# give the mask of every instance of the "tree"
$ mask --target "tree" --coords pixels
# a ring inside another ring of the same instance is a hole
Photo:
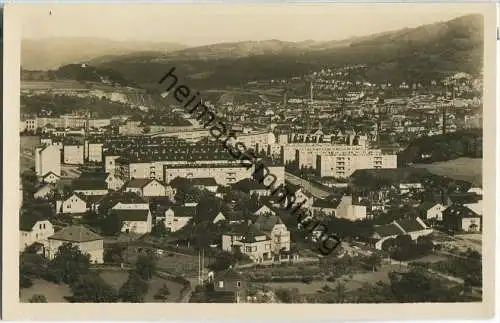
[[[81,275],[71,286],[71,288],[73,295],[71,298],[73,302],[90,303],[107,303],[116,302],[118,298],[117,292],[98,275]]]
[[[276,298],[282,302],[283,303],[299,303],[300,301],[300,297],[299,292],[297,288],[290,289],[280,288],[275,291]]]
[[[157,237],[162,237],[166,236],[167,232],[167,230],[163,221],[158,221],[153,227],[151,233],[152,236]]]
[[[364,265],[368,268],[373,271],[375,271],[380,267],[382,259],[381,258],[377,253],[372,253],[372,254],[364,259]]]
[[[122,263],[124,259],[124,247],[120,246],[121,245],[114,244],[111,248],[107,249],[105,249],[104,254],[104,261],[107,263]]]
[[[46,303],[48,302],[46,298],[43,294],[34,294],[29,300],[30,303]]]
[[[120,299],[124,302],[131,302],[136,303],[143,302],[144,297],[148,290],[148,286],[147,282],[143,279],[135,272],[131,272],[128,279],[122,286],[119,291],[119,295]]]
[[[167,285],[165,284],[162,285],[162,286],[155,295],[154,298],[154,299],[167,300],[167,299],[170,294],[170,292]]]
[[[151,279],[154,274],[156,270],[156,261],[155,256],[151,254],[146,254],[148,255],[139,255],[136,264],[136,271],[137,273],[142,279],[147,280]]]
[[[89,271],[90,259],[90,255],[84,255],[78,247],[67,243],[60,246],[53,260],[49,264],[49,270],[52,280],[58,283],[63,282],[69,284],[76,282],[81,275],[86,275]]]
[[[118,235],[121,231],[122,225],[123,225],[122,221],[119,216],[115,213],[111,213],[103,218],[101,226],[102,231],[104,235],[109,236],[114,236]]]

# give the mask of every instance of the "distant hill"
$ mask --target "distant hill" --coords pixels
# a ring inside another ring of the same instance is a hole
[[[254,80],[283,78],[306,74],[327,66],[342,66],[356,64],[367,64],[366,79],[373,82],[389,81],[394,82],[411,80],[428,81],[459,71],[477,75],[482,68],[483,54],[483,17],[479,15],[468,15],[448,21],[412,28],[408,28],[340,41],[322,42],[307,41],[301,42],[285,42],[277,40],[218,44],[184,49],[162,54],[144,53],[104,61],[98,65],[121,72],[126,78],[147,86],[156,87],[159,79],[174,65],[177,69],[178,76],[188,79],[190,85],[201,89],[218,87],[235,86]]]
[[[112,85],[117,84],[123,86],[138,86],[137,84],[125,78],[120,72],[104,67],[96,67],[83,64],[70,64],[59,67],[58,69],[44,71],[39,71],[21,70],[21,80],[26,81],[47,81],[68,80],[72,80],[82,82],[90,82],[108,84]]]
[[[49,38],[44,40],[23,39],[21,46],[21,64],[22,68],[30,70],[43,70],[54,69],[67,64],[85,62],[98,57],[112,55],[124,55],[137,52],[152,51],[162,54],[166,52],[185,48],[185,46],[177,43],[158,42],[120,41],[111,41],[106,39],[94,38]]]

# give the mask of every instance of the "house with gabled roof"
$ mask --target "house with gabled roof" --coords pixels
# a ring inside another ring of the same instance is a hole
[[[55,184],[60,180],[60,176],[55,173],[51,171],[47,172],[42,178],[42,182],[48,184]]]
[[[233,268],[228,268],[228,269],[221,271],[209,276],[209,283],[213,284],[213,292],[209,293],[208,297],[210,302],[221,303],[237,303],[244,302],[246,295],[246,280],[243,275],[239,273]]]
[[[34,194],[34,198],[37,199],[45,199],[50,198],[50,197],[55,195],[56,189],[56,187],[52,184],[47,184],[40,186]]]
[[[474,211],[468,207],[464,205],[457,204],[453,204],[447,208],[443,212],[443,224],[446,229],[451,232],[482,232],[482,216]]]
[[[197,211],[196,204],[194,205],[170,206],[165,212],[165,216],[164,223],[166,228],[171,232],[175,232],[181,229],[187,225],[196,215],[196,209]]]
[[[172,201],[175,195],[175,191],[170,186],[163,183],[156,179],[133,179],[125,184],[125,192],[134,192],[140,196],[147,197],[159,197],[168,196]]]
[[[27,247],[35,243],[38,243],[45,247],[48,247],[48,238],[54,234],[54,229],[51,223],[48,219],[44,217],[40,217],[30,214],[24,214],[20,216],[20,252],[24,251],[26,247]],[[44,255],[45,253],[44,249],[43,251]]]
[[[277,210],[274,207],[264,204],[263,205],[259,207],[256,211],[253,212],[253,215],[258,216],[262,215],[263,214],[270,214],[275,215],[277,214]]]
[[[120,202],[114,206],[111,210],[111,214],[116,215],[122,221],[122,225],[121,232],[140,234],[145,234],[151,232],[152,228],[152,215],[148,203],[139,204],[135,203],[122,203]]]
[[[108,190],[113,190],[115,191],[120,189],[124,184],[123,180],[113,174],[105,172],[82,172],[79,177],[79,179],[84,180],[93,180],[98,182],[102,182],[103,180],[106,184]]]
[[[104,252],[103,243],[103,237],[83,225],[73,225],[62,229],[48,238],[49,244],[49,259],[53,259],[62,245],[68,243],[74,246],[77,246],[83,254],[89,254],[91,263],[103,263],[103,256]]]
[[[404,219],[396,220],[388,224],[382,225],[374,225],[374,233],[372,236],[372,240],[374,243],[376,249],[382,250],[382,245],[386,240],[393,239],[400,235],[409,235],[413,241],[422,236],[430,235],[433,231],[433,229],[429,227],[418,217],[415,219]]]
[[[108,185],[105,180],[95,179],[82,179],[78,178],[73,180],[71,185],[74,193],[80,193],[84,195],[106,195],[108,192]]]
[[[446,208],[445,206],[438,202],[432,201],[425,201],[419,206],[420,216],[425,219],[427,220],[431,220],[442,221],[443,219],[443,212]]]
[[[80,216],[87,211],[87,202],[84,195],[79,193],[74,192],[61,200],[56,201],[56,214],[65,214],[78,215]]]
[[[259,263],[271,261],[273,260],[272,245],[272,241],[270,236],[262,231],[254,224],[240,224],[229,227],[231,228],[222,236],[222,250],[230,252],[240,252],[246,255],[255,262]]]
[[[257,194],[259,196],[269,196],[271,192],[271,190],[262,183],[259,182],[253,179],[247,178],[249,179],[244,179],[232,185],[233,188],[249,195]]]

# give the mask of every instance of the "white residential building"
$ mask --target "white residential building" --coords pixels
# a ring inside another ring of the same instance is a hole
[[[46,219],[32,219],[28,217],[21,217],[20,230],[20,250],[21,252],[25,250],[25,248],[35,243],[39,243],[45,246],[43,247],[48,247],[48,238],[54,234],[54,229],[50,221]]]
[[[44,147],[39,147],[35,149],[35,171],[37,176],[41,177],[51,172],[58,176],[61,176],[61,151],[57,146],[53,145],[48,145]]]

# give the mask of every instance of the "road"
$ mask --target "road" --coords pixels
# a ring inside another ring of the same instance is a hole
[[[311,194],[316,198],[325,198],[330,195],[331,195],[331,193],[316,186],[312,183],[306,180],[287,172],[285,172],[285,181],[289,182],[292,184],[297,185],[303,187],[305,191],[309,192]]]

